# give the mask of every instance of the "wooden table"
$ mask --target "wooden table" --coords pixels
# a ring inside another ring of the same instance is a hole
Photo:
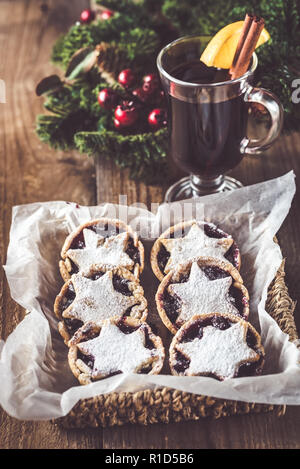
[[[0,78],[5,80],[7,104],[0,104],[0,261],[4,265],[8,241],[12,206],[36,201],[59,200],[69,200],[85,205],[96,204],[95,173],[92,160],[71,152],[65,153],[53,151],[47,146],[40,143],[35,134],[35,120],[37,114],[43,112],[42,99],[35,96],[35,87],[40,78],[57,71],[49,62],[51,48],[58,35],[67,30],[87,4],[85,0],[48,0],[49,10],[39,8],[47,2],[35,0],[0,0]],[[10,417],[4,411],[0,412],[0,448],[114,448],[192,449],[204,448],[300,448],[300,407],[288,407],[284,417],[277,418],[272,414],[238,416],[215,420],[208,418],[201,421],[143,427],[135,425],[94,430],[68,431],[50,422],[22,422]],[[295,134],[290,136],[282,136],[276,145],[259,159],[246,158],[232,174],[246,185],[277,177],[292,169],[300,177],[300,135]],[[102,168],[101,185],[98,192],[98,201],[118,202],[118,194],[127,194],[129,204],[138,200],[148,205],[152,202],[161,202],[165,188],[149,187],[129,181],[126,174],[120,172],[106,163]],[[300,300],[299,282],[300,276],[300,266],[298,254],[300,250],[300,191],[293,201],[290,213],[279,232],[279,239],[286,262],[286,277],[291,297],[295,300]],[[25,311],[11,299],[3,268],[0,268],[0,290],[1,338],[6,339],[23,317]],[[295,314],[298,331],[300,326],[297,308]]]

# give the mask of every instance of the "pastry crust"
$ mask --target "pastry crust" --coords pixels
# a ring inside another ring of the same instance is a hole
[[[261,341],[261,337],[255,329],[249,322],[230,314],[221,314],[216,312],[205,315],[197,315],[193,317],[186,323],[182,326],[173,338],[170,347],[169,362],[172,375],[181,376],[212,376],[212,373],[199,371],[193,373],[189,370],[190,364],[188,364],[189,358],[184,353],[181,347],[181,351],[177,348],[182,344],[186,344],[194,339],[188,340],[189,331],[198,333],[200,328],[203,328],[200,340],[203,336],[203,331],[207,326],[211,325],[211,321],[227,321],[232,326],[239,323],[244,332],[245,344],[248,336],[251,336],[250,345],[246,345],[255,352],[253,357],[246,359],[241,359],[237,365],[238,369],[232,377],[260,375],[264,365],[265,352]],[[213,372],[213,377],[222,381],[228,377],[217,375]],[[183,357],[179,363],[177,355],[178,351]],[[198,358],[204,362],[205,358],[198,354]],[[244,365],[243,373],[240,371],[240,367]],[[225,331],[221,326],[216,328]],[[222,347],[221,339],[219,340],[220,347]],[[183,363],[186,358],[187,362]]]
[[[132,229],[132,228],[120,220],[105,218],[100,218],[98,219],[94,219],[82,224],[75,230],[67,236],[62,248],[61,253],[62,260],[60,260],[59,265],[60,274],[65,282],[69,280],[74,270],[72,263],[68,256],[68,250],[71,249],[72,244],[75,239],[80,236],[84,229],[97,225],[101,227],[109,226],[112,227],[115,232],[112,236],[122,233],[128,233],[128,239],[132,241],[133,245],[139,254],[139,263],[135,261],[133,267],[129,269],[137,279],[144,269],[144,247],[137,235]],[[110,268],[115,266],[97,265],[96,268],[103,267]],[[109,239],[111,236],[109,236],[104,239]]]
[[[69,365],[74,375],[82,385],[89,384],[93,382],[117,374],[113,372],[109,375],[98,374],[98,375],[95,379],[92,374],[93,369],[80,358],[80,352],[79,348],[80,344],[95,338],[99,337],[102,328],[110,324],[117,325],[121,320],[111,319],[106,321],[102,326],[97,325],[91,322],[87,323],[75,333],[69,342],[69,350],[68,357]],[[155,351],[147,364],[144,363],[141,367],[135,370],[135,373],[142,373],[144,368],[149,366],[150,370],[147,374],[159,374],[163,366],[165,355],[165,350],[161,338],[153,333],[150,327],[146,322],[142,322],[132,318],[127,317],[122,320],[122,325],[125,327],[132,328],[133,332],[138,329],[144,330],[144,344],[150,341],[152,346]],[[128,335],[129,331],[123,334]]]
[[[166,311],[164,304],[165,293],[171,284],[184,283],[180,281],[183,279],[186,281],[188,280],[193,262],[187,262],[189,263],[183,264],[176,269],[171,270],[163,279],[158,288],[155,299],[158,312],[162,321],[172,334],[176,334],[177,332],[184,323],[176,320],[178,319],[172,321]],[[243,305],[241,317],[248,320],[249,312],[249,293],[243,283],[243,279],[238,271],[231,263],[218,260],[214,258],[199,258],[196,262],[200,268],[205,268],[214,267],[225,271],[233,278],[232,286],[241,292],[241,295],[243,299]]]
[[[144,290],[134,275],[126,269],[119,267],[110,270],[113,276],[116,276],[122,280],[126,281],[126,286],[132,293],[134,301],[134,305],[131,307],[129,315],[130,317],[141,321],[145,321],[148,315],[147,302],[146,298],[144,296]],[[63,286],[60,292],[55,299],[54,308],[54,312],[59,321],[58,326],[58,330],[64,341],[67,345],[74,333],[67,327],[66,320],[73,317],[69,313],[70,308],[74,300],[72,302],[68,301],[68,294],[70,291],[70,286],[73,291],[75,300],[75,294],[72,282],[73,275]],[[102,269],[92,270],[87,278],[99,278],[108,271],[103,267]],[[120,319],[121,315],[116,315],[115,318]],[[104,321],[99,321],[100,326]],[[81,327],[81,323],[75,330]],[[69,303],[67,307],[65,307],[67,302]]]
[[[162,281],[166,273],[160,265],[159,258],[159,254],[162,247],[162,240],[167,239],[174,237],[174,235],[187,234],[192,225],[196,224],[199,226],[208,225],[212,231],[218,232],[220,238],[221,234],[225,238],[232,239],[232,237],[212,223],[207,222],[203,221],[189,220],[190,221],[179,223],[171,227],[161,234],[154,243],[152,248],[150,257],[151,265],[153,272],[158,279]],[[241,257],[239,249],[237,245],[233,239],[232,245],[228,250],[228,253],[231,249],[234,253],[234,260],[233,264],[236,269],[240,271],[241,263]],[[203,257],[199,252],[199,258]],[[164,268],[167,266],[165,264]]]

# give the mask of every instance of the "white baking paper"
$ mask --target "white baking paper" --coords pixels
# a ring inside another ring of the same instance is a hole
[[[105,204],[93,207],[85,207],[61,201],[28,204],[14,207],[5,270],[12,298],[29,312],[5,342],[0,342],[0,403],[7,413],[19,419],[40,420],[60,417],[66,415],[78,400],[113,391],[134,391],[164,386],[184,391],[221,398],[260,403],[300,405],[300,352],[265,311],[267,289],[282,261],[281,251],[273,239],[288,213],[295,191],[295,179],[293,171],[276,179],[230,192],[203,197],[193,201],[159,206],[156,215],[142,207]],[[67,349],[57,331],[57,321],[53,314],[53,303],[62,285],[58,267],[61,247],[67,234],[82,222],[103,216],[122,219],[138,230],[145,244],[146,256],[146,267],[141,279],[150,307],[149,321],[158,328],[168,352],[171,335],[162,323],[155,308],[154,296],[159,283],[150,269],[149,254],[154,238],[171,223],[196,216],[214,222],[233,236],[240,248],[242,256],[242,276],[250,294],[250,322],[260,331],[266,354],[266,362],[262,376],[230,379],[222,382],[206,377],[177,377],[167,374],[167,363],[162,373],[158,376],[122,374],[84,386],[79,385],[69,369],[67,361]]]

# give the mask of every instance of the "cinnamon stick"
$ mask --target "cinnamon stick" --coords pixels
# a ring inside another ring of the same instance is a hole
[[[232,80],[240,77],[247,72],[252,56],[257,44],[258,40],[263,29],[265,24],[264,19],[260,17],[247,14],[245,19],[243,29],[240,38],[235,56],[231,67],[229,72]]]
[[[243,28],[240,35],[235,54],[232,64],[232,68],[236,63],[241,51],[245,41],[254,18],[254,15],[252,14],[247,13],[244,20],[243,27]]]

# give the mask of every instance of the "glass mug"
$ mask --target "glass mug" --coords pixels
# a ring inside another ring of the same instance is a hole
[[[242,183],[224,174],[238,165],[245,155],[252,155],[257,154],[269,148],[279,136],[283,122],[283,108],[277,97],[269,91],[251,86],[258,63],[256,53],[252,57],[252,62],[248,71],[238,79],[205,84],[194,83],[180,80],[172,76],[172,71],[183,64],[199,60],[204,47],[203,38],[195,36],[179,38],[162,49],[157,57],[157,65],[163,87],[167,98],[168,109],[169,145],[171,156],[177,167],[189,174],[169,188],[165,196],[166,202],[204,195],[242,187]],[[252,140],[247,137],[247,127],[249,103],[254,102],[263,105],[271,115],[271,124],[266,136],[259,140]]]

